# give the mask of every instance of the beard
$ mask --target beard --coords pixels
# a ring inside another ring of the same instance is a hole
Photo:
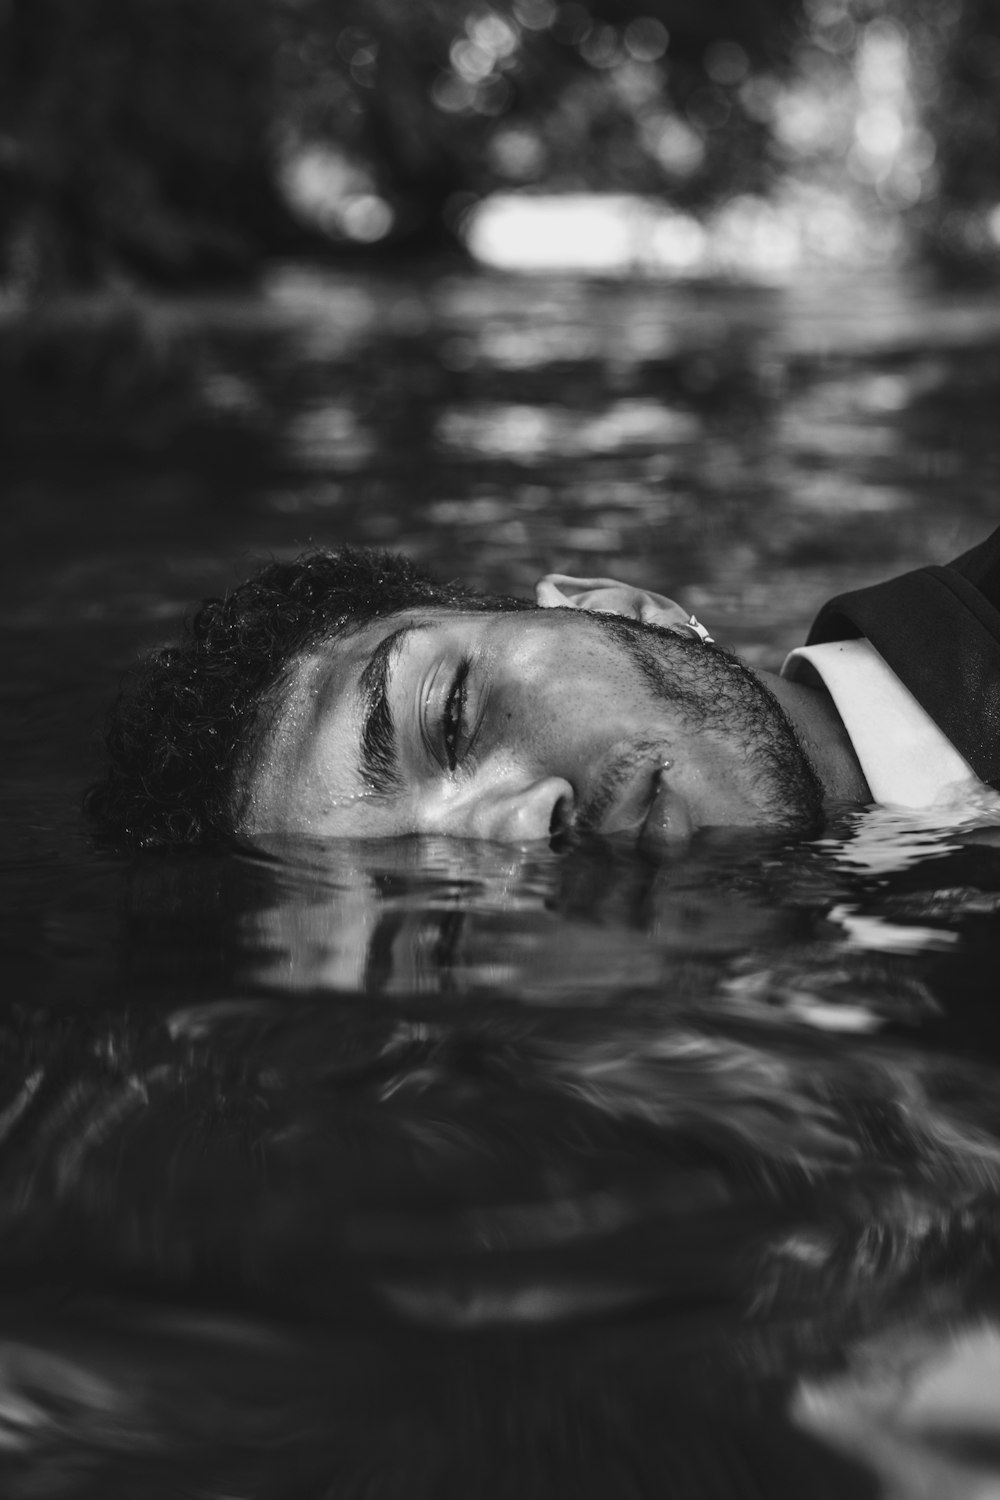
[[[614,642],[645,681],[658,701],[671,704],[687,729],[741,745],[751,798],[761,815],[761,824],[806,836],[818,832],[824,824],[824,789],[787,714],[761,679],[735,655],[719,647],[686,637],[671,629],[615,615],[594,612],[590,617]],[[593,794],[594,805],[583,811],[583,825],[598,828],[603,798],[600,786]]]

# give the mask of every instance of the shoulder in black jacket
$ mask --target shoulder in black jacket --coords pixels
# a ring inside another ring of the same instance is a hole
[[[990,537],[946,566],[923,567],[878,585],[840,595],[824,605],[810,631],[808,645],[863,636],[872,643],[982,780],[1000,789],[1000,527]]]

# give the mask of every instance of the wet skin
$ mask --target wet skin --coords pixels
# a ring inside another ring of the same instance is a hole
[[[276,832],[377,837],[428,833],[517,843],[594,832],[653,848],[685,843],[699,827],[785,827],[809,832],[818,823],[823,794],[787,717],[761,679],[726,654],[653,626],[567,608],[505,613],[403,612],[320,646],[294,664],[276,699],[277,707],[251,777],[242,819],[245,834]]]

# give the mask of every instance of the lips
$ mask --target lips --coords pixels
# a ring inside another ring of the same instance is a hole
[[[694,831],[687,804],[670,783],[668,772],[662,766],[655,772],[653,794],[645,817],[638,834],[638,848],[645,853],[677,852],[689,844]]]
[[[645,853],[673,849],[690,841],[692,827],[686,804],[671,785],[664,768],[662,745],[648,743],[634,746],[600,775],[577,819],[576,830],[635,842]]]

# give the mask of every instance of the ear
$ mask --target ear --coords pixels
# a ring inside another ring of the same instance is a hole
[[[543,608],[572,608],[617,614],[674,629],[686,626],[690,619],[690,612],[670,598],[608,578],[578,578],[554,573],[545,576],[535,587],[536,603]]]

